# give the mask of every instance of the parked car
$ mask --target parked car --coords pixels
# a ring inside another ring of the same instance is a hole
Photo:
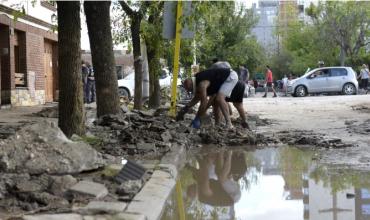
[[[326,67],[322,68],[317,68],[310,71],[298,78],[293,80],[288,83],[288,92],[294,96],[299,97],[303,97],[309,94],[316,93],[337,93],[339,92],[345,95],[352,95],[357,94],[358,90],[358,83],[356,79],[356,72],[350,67]]]
[[[128,74],[125,78],[118,80],[119,94],[121,96],[125,96],[131,99],[134,95],[135,81],[135,76],[134,72]],[[172,79],[172,75],[165,69],[163,69],[159,80],[159,85],[160,83],[161,88],[170,87],[171,87]],[[177,86],[181,86],[182,85],[181,80],[179,77],[177,81]]]

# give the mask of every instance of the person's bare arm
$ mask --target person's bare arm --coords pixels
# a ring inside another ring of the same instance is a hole
[[[200,100],[198,93],[196,93],[190,102],[185,105],[189,108],[190,108],[197,104]]]
[[[205,80],[198,85],[196,92],[198,97],[199,97],[200,101],[200,105],[198,111],[197,116],[201,117],[202,115],[203,117],[206,112],[208,103],[207,94],[207,89],[210,83],[209,81]]]
[[[208,101],[207,108],[207,109],[214,104],[216,96],[217,95],[214,95],[210,97]]]

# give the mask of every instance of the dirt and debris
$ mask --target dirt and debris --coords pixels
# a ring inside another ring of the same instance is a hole
[[[33,114],[34,116],[50,118],[58,118],[58,106],[54,106],[52,107],[48,107],[44,108],[40,111]]]
[[[347,129],[349,133],[355,133],[365,135],[369,135],[370,133],[370,119],[367,119],[367,120],[360,122],[356,120],[345,121],[345,125],[347,126]]]
[[[10,173],[18,173],[41,174],[45,173],[54,174],[63,174],[78,173],[84,171],[93,170],[105,165],[106,163],[101,154],[84,142],[74,142],[65,137],[63,133],[54,122],[44,121],[37,123],[24,126],[12,136],[4,140],[0,140],[0,171]]]
[[[333,137],[328,137],[322,134],[316,133],[312,131],[308,130],[291,130],[287,131],[280,131],[275,133],[274,136],[265,139],[265,141],[270,141],[274,144],[285,144],[294,146],[298,147],[303,146],[315,147],[328,148],[339,148],[352,147],[356,147],[355,145],[343,142],[342,139]]]
[[[360,104],[351,106],[351,107],[354,111],[358,111],[362,113],[370,113],[370,105],[367,103],[363,103],[365,104]]]

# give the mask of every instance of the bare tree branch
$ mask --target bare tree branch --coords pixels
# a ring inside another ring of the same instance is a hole
[[[129,17],[130,15],[130,17],[134,15],[135,13],[125,1],[119,1],[120,4],[122,8]]]

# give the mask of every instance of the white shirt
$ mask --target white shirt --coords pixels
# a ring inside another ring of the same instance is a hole
[[[362,69],[361,69],[360,73],[361,79],[369,79],[369,69],[365,68],[364,68]]]

